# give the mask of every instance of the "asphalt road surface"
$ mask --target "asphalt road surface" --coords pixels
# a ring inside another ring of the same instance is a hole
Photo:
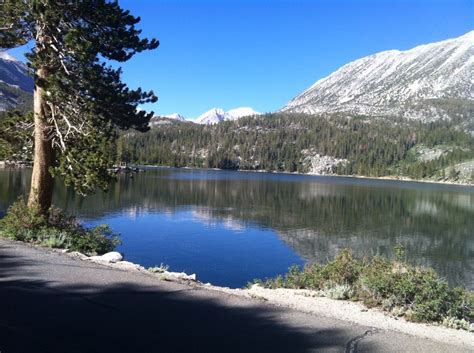
[[[135,353],[170,352],[259,352],[431,352],[467,352],[466,348],[446,343],[441,343],[390,331],[384,331],[279,307],[257,300],[208,290],[200,286],[163,281],[145,274],[123,271],[72,258],[66,255],[0,239],[0,353],[56,353],[131,352]]]

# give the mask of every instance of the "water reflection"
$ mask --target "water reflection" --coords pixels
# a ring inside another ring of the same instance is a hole
[[[193,219],[209,227],[222,227],[233,232],[245,234],[249,229],[272,230],[305,261],[323,261],[334,256],[341,248],[349,247],[361,255],[390,255],[394,246],[399,242],[406,247],[408,260],[415,263],[434,267],[452,282],[474,288],[474,188],[388,181],[361,180],[346,178],[324,178],[284,175],[193,170],[162,169],[143,173],[132,179],[121,176],[108,193],[100,193],[84,199],[75,196],[73,191],[59,185],[55,191],[54,204],[86,219],[101,219],[117,213],[133,221],[142,214],[155,213],[171,214],[190,207]],[[9,172],[3,170],[0,174],[0,213],[21,194],[28,190],[29,171]]]

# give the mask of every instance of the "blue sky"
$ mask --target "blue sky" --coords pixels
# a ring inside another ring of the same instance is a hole
[[[250,106],[261,112],[274,111],[319,79],[329,74],[344,64],[361,57],[389,49],[405,50],[417,45],[456,37],[474,29],[474,0],[292,0],[159,0],[121,0],[120,5],[143,19],[140,24],[144,36],[158,38],[162,44],[154,51],[139,54],[123,65],[124,79],[130,86],[153,90],[159,97],[159,102],[144,107],[161,115],[178,112],[190,119],[216,106],[226,110],[242,106]],[[22,49],[15,49],[12,54],[19,56]]]

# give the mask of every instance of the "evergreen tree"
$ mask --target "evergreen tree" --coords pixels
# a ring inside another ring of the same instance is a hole
[[[160,44],[156,40],[140,39],[140,31],[135,27],[140,20],[121,8],[116,1],[98,0],[81,1],[59,0],[4,0],[0,5],[0,49],[12,48],[34,41],[34,49],[26,56],[35,75],[34,108],[34,164],[29,202],[29,206],[37,205],[45,213],[51,204],[54,176],[60,176],[80,193],[85,194],[92,191],[97,187],[106,187],[112,176],[108,171],[115,157],[113,149],[117,128],[144,131],[148,130],[148,123],[153,114],[137,110],[137,105],[158,100],[152,92],[144,92],[140,89],[131,90],[121,80],[121,69],[116,69],[109,65],[109,61],[125,62],[136,53],[155,48]]]
[[[434,125],[392,117],[389,122],[385,120],[349,119],[338,114],[318,116],[300,114],[274,113],[258,117],[244,118],[208,126],[185,122],[173,122],[157,126],[146,134],[124,133],[122,149],[128,151],[132,163],[166,165],[248,170],[268,170],[305,173],[310,171],[312,163],[310,158],[316,154],[347,160],[331,167],[327,172],[348,175],[365,175],[369,176],[404,175],[414,178],[441,178],[440,171],[452,165],[474,158],[474,138],[468,133],[461,131],[450,121],[439,121]],[[445,152],[437,159],[427,161],[420,158],[416,149],[426,150],[427,146],[443,148]],[[429,145],[434,139],[438,145]]]
[[[0,160],[23,161],[31,161],[31,149],[32,145],[31,130],[33,123],[33,117],[31,112],[25,114],[19,111],[14,110],[12,111],[0,112]]]

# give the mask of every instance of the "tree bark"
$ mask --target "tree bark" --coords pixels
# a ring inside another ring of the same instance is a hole
[[[30,192],[28,202],[28,207],[38,207],[41,213],[46,213],[51,206],[54,180],[49,170],[53,165],[54,161],[54,151],[52,142],[48,137],[48,130],[46,106],[44,99],[44,89],[36,83],[34,94],[34,151],[33,168]],[[45,79],[47,72],[45,69],[37,69],[37,80]]]

